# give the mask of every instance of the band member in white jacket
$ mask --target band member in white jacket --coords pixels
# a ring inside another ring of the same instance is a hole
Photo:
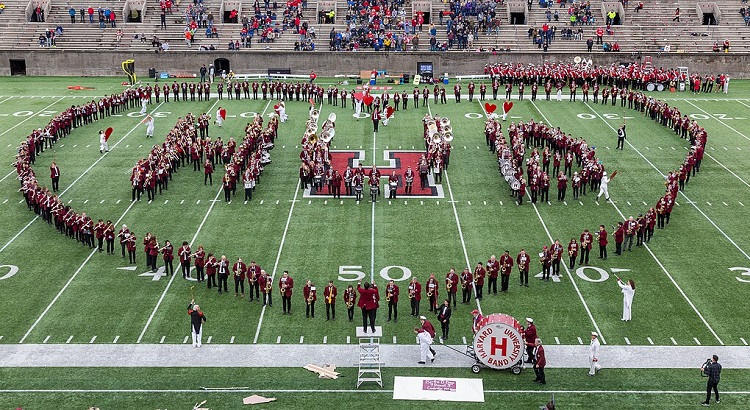
[[[607,172],[603,172],[603,173],[600,184],[600,189],[596,199],[597,202],[602,195],[604,195],[606,200],[608,201],[610,200],[610,196],[608,192],[608,183],[609,183],[611,179],[610,178],[607,174]]]
[[[432,325],[425,316],[420,316],[421,327],[414,328],[420,347],[420,359],[419,364],[425,364],[427,359],[430,359],[434,363],[435,357],[435,352],[431,347],[435,333],[434,327]]]
[[[146,137],[149,138],[153,138],[154,130],[154,119],[151,115],[147,115],[145,119],[142,122],[146,124]]]
[[[216,112],[215,123],[218,127],[221,127],[223,123],[223,118],[221,115],[221,113],[222,107],[219,107]]]
[[[104,131],[100,129],[99,133],[100,145],[100,153],[109,152],[108,141],[107,143],[107,138]]]
[[[631,313],[632,303],[635,291],[635,284],[632,279],[628,280],[626,284],[623,280],[618,277],[617,282],[623,294],[623,308],[622,321],[631,321]]]
[[[601,367],[599,360],[599,353],[600,343],[598,339],[598,335],[596,332],[592,332],[591,337],[589,357],[590,367],[589,376],[594,376]]]

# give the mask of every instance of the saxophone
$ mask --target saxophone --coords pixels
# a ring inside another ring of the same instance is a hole
[[[354,296],[353,292],[348,292],[349,300],[346,303],[347,308],[352,308],[354,304],[353,297]]]
[[[415,296],[415,289],[411,288],[410,288],[408,293],[408,297],[409,299],[413,299]]]
[[[269,278],[265,287],[265,292],[263,293],[270,293],[272,288],[272,283]]]
[[[286,288],[287,288],[287,285],[285,284],[283,284],[280,289],[280,293],[281,297],[284,297]]]
[[[310,291],[307,300],[307,304],[310,305],[314,300],[314,291]]]
[[[387,292],[385,300],[387,301],[385,302],[390,302],[392,294],[391,292]]]
[[[446,279],[446,287],[448,292],[450,293],[452,286],[452,281],[450,279]]]
[[[332,304],[333,299],[333,295],[332,290],[333,289],[329,288],[329,293],[327,297],[326,298],[326,303],[330,305],[331,304]]]

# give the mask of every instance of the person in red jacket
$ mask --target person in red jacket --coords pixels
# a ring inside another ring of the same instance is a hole
[[[416,277],[412,277],[412,278],[408,286],[408,296],[410,300],[411,310],[411,316],[419,316],[419,306],[421,299],[421,292],[422,288],[420,283],[417,281]]]
[[[184,240],[182,244],[178,251],[178,255],[180,262],[182,274],[183,278],[187,278],[190,277],[190,260],[191,250],[189,244]]]
[[[501,256],[499,260],[501,275],[501,292],[507,292],[508,289],[510,273],[511,273],[513,265],[513,258],[509,255],[509,251],[505,249],[505,252]]]
[[[599,245],[599,249],[600,259],[607,259],[607,254],[608,234],[606,230],[604,225],[600,225],[597,234]]]
[[[477,264],[474,270],[473,277],[474,275],[474,286],[476,294],[476,299],[482,301],[482,294],[486,272],[483,264],[480,260]]]
[[[528,287],[528,276],[531,257],[525,251],[525,249],[521,249],[516,259],[516,263],[518,267],[519,271],[520,280],[519,284],[523,286]]]
[[[59,188],[60,169],[54,161],[50,165],[50,177],[52,181],[52,186],[53,192],[58,192]]]
[[[427,319],[425,316],[420,316],[420,322],[421,326],[414,328],[414,330],[420,345],[420,359],[419,364],[425,364],[428,357],[434,363],[436,352],[429,346],[432,344],[435,334],[435,330],[432,324]]]
[[[291,314],[291,299],[293,287],[293,280],[290,275],[288,271],[284,271],[281,278],[279,280],[279,287],[282,299],[282,304],[283,314]]]
[[[357,300],[356,293],[354,290],[352,285],[349,285],[345,291],[344,296],[344,302],[347,307],[347,311],[349,322],[353,321],[354,311],[354,307]]]
[[[616,246],[616,254],[621,256],[622,252],[622,245],[624,241],[625,231],[623,222],[620,221],[614,233],[615,242]]]
[[[388,305],[388,317],[387,321],[391,321],[392,316],[395,322],[397,322],[398,310],[397,303],[398,305],[399,287],[395,284],[394,280],[390,280],[386,288],[386,298]]]
[[[472,290],[473,276],[469,268],[467,266],[462,272],[460,276],[462,291],[462,303],[467,304],[470,302]]]
[[[487,262],[487,272],[489,275],[488,294],[490,293],[497,294],[497,281],[498,273],[500,269],[500,264],[495,255],[491,255],[490,259]]]
[[[311,280],[308,279],[303,289],[303,297],[305,301],[306,305],[306,318],[314,318],[315,304],[317,297],[316,287],[314,285]]]
[[[543,345],[542,344],[541,339],[537,338],[535,339],[534,358],[534,369],[536,376],[535,382],[542,384],[546,384],[544,369],[546,365],[546,359]]]
[[[363,332],[367,334],[368,318],[371,330],[374,334],[375,330],[375,324],[377,304],[377,294],[375,289],[371,287],[369,283],[365,281],[364,288],[359,281],[358,284],[357,289],[359,293],[359,305],[362,309],[363,325]]]
[[[165,270],[165,274],[172,275],[173,273],[173,247],[170,241],[167,240],[164,245],[160,250],[162,254],[164,262]]]
[[[244,283],[247,271],[247,267],[242,258],[238,258],[237,262],[233,264],[232,269],[235,285],[235,296],[238,296],[238,290],[241,290],[242,297],[244,297]]]
[[[578,252],[579,245],[575,238],[571,238],[571,239],[568,245],[569,265],[569,269],[573,269],[574,267]]]

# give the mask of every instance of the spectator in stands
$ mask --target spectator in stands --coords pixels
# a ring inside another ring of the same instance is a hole
[[[112,29],[116,27],[116,16],[114,11],[111,11],[109,17],[109,21],[111,25]]]
[[[641,1],[639,1],[639,2],[634,9],[636,13],[637,13],[644,8],[644,3]]]
[[[163,8],[160,14],[160,28],[164,30],[166,30],[167,26],[166,25],[166,14],[164,10]]]
[[[2,14],[3,13],[5,8],[5,4],[1,2],[0,3],[0,14]]]
[[[592,47],[593,49],[594,42],[592,38],[589,38],[586,42],[587,46],[587,50],[588,52],[592,52]]]
[[[723,47],[722,48],[725,54],[729,52],[730,45],[730,41],[727,39],[725,39],[723,43]]]
[[[70,16],[71,22],[71,23],[75,23],[76,21],[75,16],[76,18],[76,12],[75,8],[71,7],[70,7],[68,11]]]
[[[44,15],[43,11],[41,7],[41,4],[37,4],[36,8],[35,9],[35,14],[36,22],[44,22]]]
[[[89,23],[93,24],[94,23],[93,14],[94,16],[94,11],[93,7],[89,7],[87,11],[89,18]]]
[[[715,41],[713,44],[712,48],[713,52],[720,52],[720,47],[718,43],[718,42]]]
[[[681,8],[677,7],[674,13],[674,17],[673,17],[672,21],[675,21],[680,22],[680,9]]]
[[[123,34],[122,30],[120,29],[119,28],[116,32],[116,42],[117,42],[119,46],[119,44],[122,38]]]

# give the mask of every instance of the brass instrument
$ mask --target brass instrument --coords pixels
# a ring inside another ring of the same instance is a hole
[[[427,293],[428,298],[432,297],[433,295],[433,291],[431,290],[430,289]]]
[[[329,287],[329,293],[327,297],[326,295],[326,303],[328,304],[332,304],[333,300],[332,288],[331,290]]]
[[[270,293],[273,285],[270,279],[268,279],[265,288],[265,292],[263,293]]]
[[[286,288],[287,288],[287,285],[285,284],[283,284],[280,289],[281,298],[282,297],[284,297]]]
[[[570,257],[572,257],[574,252],[572,248],[568,251]]]
[[[390,302],[392,294],[391,292],[387,292],[385,300],[387,301],[385,302]]]
[[[352,308],[354,304],[352,294],[350,294],[349,302],[348,300],[346,303],[347,308]]]
[[[462,285],[462,288],[466,289],[468,286],[468,280],[463,280],[461,281]]]
[[[452,281],[450,279],[446,279],[446,287],[449,293],[451,291],[452,285]]]
[[[256,278],[256,274],[254,273],[252,273],[249,278],[248,280],[252,287],[252,285],[254,285],[257,279]]]
[[[408,297],[409,299],[413,299],[415,296],[415,291],[414,289],[410,289],[408,293]]]
[[[307,304],[310,305],[314,300],[314,291],[310,291],[307,300]]]

